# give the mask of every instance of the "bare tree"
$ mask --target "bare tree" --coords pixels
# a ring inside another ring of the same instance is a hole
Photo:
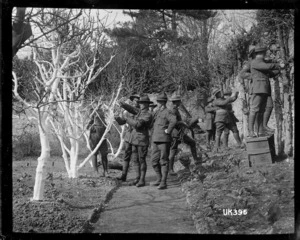
[[[100,61],[100,50],[105,44],[105,40],[101,32],[103,28],[100,16],[93,17],[90,11],[84,12],[82,19],[73,18],[83,11],[77,11],[57,9],[50,9],[47,15],[38,15],[36,16],[50,33],[44,35],[44,37],[35,42],[35,46],[33,49],[33,59],[38,68],[37,76],[32,80],[36,86],[35,91],[38,100],[34,102],[29,102],[21,98],[18,92],[18,77],[13,72],[14,88],[14,96],[27,107],[33,118],[37,120],[41,144],[41,154],[38,160],[34,189],[33,200],[42,200],[44,184],[50,156],[49,135],[52,126],[60,141],[63,152],[66,168],[70,177],[77,177],[78,171],[84,164],[77,166],[79,146],[79,138],[85,134],[84,123],[84,109],[82,109],[85,90],[110,63],[114,57],[112,54],[109,58],[102,58],[102,64]],[[112,122],[111,121],[115,105],[122,85],[122,81],[107,107],[107,128],[104,137],[110,129]],[[67,135],[70,142],[70,150],[63,141],[63,134]],[[90,49],[90,56],[83,55],[87,49]],[[68,162],[67,153],[70,157],[70,162]],[[75,19],[71,23],[69,19]],[[66,22],[70,24],[62,24]]]

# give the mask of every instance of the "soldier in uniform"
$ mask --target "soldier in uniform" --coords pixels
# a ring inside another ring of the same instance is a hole
[[[132,128],[128,123],[127,125],[125,120],[125,119],[116,117],[116,120],[120,126],[126,124],[125,130],[124,133],[125,156],[124,157],[122,175],[116,179],[126,181],[129,165],[131,158],[132,154],[133,155],[135,159],[136,157],[137,152],[133,152],[132,149],[132,144],[130,143],[131,133],[133,129]],[[134,107],[138,109],[138,105],[137,101],[139,100],[140,96],[136,94],[132,95],[128,98],[132,101]],[[129,117],[133,118],[134,114],[127,111],[123,111],[123,117]],[[139,179],[134,180],[134,184],[138,184]],[[136,166],[136,170],[137,174],[139,171],[137,167]],[[123,102],[119,103],[122,104]]]
[[[174,163],[175,155],[177,154],[178,150],[178,145],[182,142],[190,146],[191,151],[195,164],[197,164],[201,163],[201,157],[197,157],[197,153],[196,144],[195,140],[191,138],[184,132],[184,128],[188,128],[189,127],[183,120],[182,122],[182,118],[178,109],[181,103],[181,97],[179,96],[175,96],[170,99],[172,103],[172,107],[171,112],[176,116],[177,122],[174,129],[173,130],[171,136],[172,136],[172,140],[170,149],[169,162],[169,173],[172,175],[176,175],[173,168],[174,167]]]
[[[237,129],[231,123],[230,115],[228,111],[228,104],[235,101],[237,99],[238,93],[238,92],[235,93],[231,96],[226,99],[221,94],[221,90],[219,89],[215,89],[212,94],[215,98],[213,102],[213,106],[216,107],[216,114],[215,118],[216,132],[215,146],[214,150],[218,151],[220,147],[220,139],[222,134],[224,130],[229,131],[228,129],[235,133],[238,132]]]
[[[252,85],[251,72],[250,70],[251,62],[253,59],[254,52],[255,50],[255,46],[251,45],[249,48],[249,60],[245,62],[241,71],[239,74],[240,80],[246,91],[250,95],[250,99],[251,99],[253,92]],[[273,100],[270,93],[268,96],[266,105],[266,109],[263,115],[260,115],[260,117],[257,117],[254,124],[254,129],[257,134],[256,134],[258,137],[258,121],[256,121],[260,118],[264,119],[262,123],[264,128],[268,130],[269,132],[273,132],[275,130],[270,128],[267,125],[271,115],[273,108]],[[273,77],[278,74],[274,69],[271,73],[270,71],[268,76]],[[247,85],[245,85],[243,80],[248,80],[248,81]]]
[[[120,122],[123,120],[133,128],[128,142],[132,145],[132,151],[138,153],[134,155],[134,162],[136,170],[137,175],[135,180],[138,181],[135,186],[140,187],[145,186],[145,179],[147,167],[146,158],[148,150],[149,142],[149,129],[152,122],[152,115],[149,111],[149,104],[152,103],[147,96],[142,96],[138,102],[141,108],[133,108],[129,105],[121,102],[121,107],[134,114],[134,117],[126,116],[122,119],[119,117],[117,121]]]
[[[161,93],[157,98],[158,108],[154,116],[153,123],[152,148],[151,159],[152,165],[157,176],[157,181],[150,184],[153,186],[158,186],[158,189],[167,189],[167,182],[166,184],[168,173],[169,155],[171,139],[171,134],[177,122],[176,120],[176,116],[166,107],[167,97],[165,93]]]
[[[91,148],[93,151],[101,139],[104,133],[106,128],[103,122],[104,120],[104,115],[103,111],[99,110],[97,110],[92,116],[87,126],[87,129],[90,129],[89,140],[89,144]],[[100,152],[103,169],[103,176],[108,175],[108,161],[107,157],[108,153],[108,148],[106,139],[104,139],[104,140],[96,152],[91,158],[94,171],[98,174],[97,156]],[[93,111],[91,108],[91,112]]]
[[[254,124],[257,118],[258,132],[258,136],[263,136],[274,133],[269,130],[265,127],[269,119],[271,114],[270,110],[266,111],[266,107],[268,102],[272,110],[271,87],[269,80],[269,77],[275,75],[279,73],[280,65],[275,63],[266,63],[264,60],[266,54],[267,48],[263,47],[257,46],[254,51],[254,58],[251,62],[251,66],[250,70],[251,72],[252,86],[251,85],[252,94],[250,102],[249,128],[249,137],[257,137],[254,133]]]
[[[157,104],[151,103],[149,106],[149,111],[152,115],[153,119],[154,117],[154,116],[157,110]],[[153,129],[152,126],[149,130],[149,134],[150,138],[149,143],[150,141],[149,148],[151,148],[152,138]]]
[[[214,97],[209,97],[207,101],[208,103],[206,107],[205,108],[205,119],[206,137],[206,144],[207,150],[211,151],[211,145],[210,141],[215,139],[215,127],[214,123],[215,113],[216,108],[212,106],[213,98]]]
[[[238,129],[236,123],[239,122],[239,121],[234,114],[234,112],[232,108],[232,104],[230,103],[227,104],[227,109],[229,116],[229,127],[224,128],[223,144],[226,150],[228,148],[228,144],[229,134],[231,130],[233,132],[233,136],[237,143],[239,147],[243,148],[245,147],[240,138]],[[229,96],[233,93],[229,92],[225,92],[224,95],[225,96]]]

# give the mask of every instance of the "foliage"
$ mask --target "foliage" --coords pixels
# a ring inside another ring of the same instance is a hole
[[[126,93],[135,92],[142,92],[153,93],[162,91],[171,92],[178,90],[178,88],[184,91],[191,90],[201,87],[208,88],[207,84],[210,80],[207,63],[208,59],[207,50],[207,45],[209,33],[205,24],[201,25],[201,21],[206,21],[216,15],[216,12],[204,10],[140,10],[135,12],[129,11],[124,11],[124,13],[130,15],[134,21],[125,23],[120,27],[112,29],[106,29],[106,33],[115,41],[119,53],[131,56],[128,84],[127,85]],[[183,21],[187,19],[192,19],[202,26],[203,34],[195,36],[195,25],[187,32],[190,27]]]
[[[16,55],[13,59],[13,65],[12,67],[16,74],[19,79],[19,92],[21,97],[27,101],[37,101],[37,97],[34,93],[36,87],[33,82],[32,79],[39,76],[36,65],[34,63],[31,59],[27,58],[23,59],[19,59]]]

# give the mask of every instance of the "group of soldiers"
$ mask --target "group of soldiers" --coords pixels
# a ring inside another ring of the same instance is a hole
[[[132,158],[136,176],[133,184],[138,187],[146,186],[145,178],[147,170],[146,156],[151,145],[151,160],[152,166],[157,176],[157,180],[149,184],[152,186],[156,186],[160,189],[167,189],[167,174],[175,175],[174,168],[174,161],[175,157],[178,152],[178,144],[184,143],[190,146],[195,165],[201,164],[202,160],[202,156],[197,154],[196,143],[194,139],[187,135],[184,129],[190,128],[198,122],[198,119],[192,119],[189,124],[183,121],[179,109],[181,102],[181,97],[176,95],[170,98],[171,108],[166,106],[169,97],[164,93],[157,95],[156,104],[151,101],[147,95],[141,96],[135,94],[129,97],[131,104],[120,100],[120,105],[124,110],[119,116],[115,116],[116,121],[120,126],[125,124],[124,142],[125,140],[125,150],[122,174],[118,179],[122,181],[126,181],[130,162]],[[243,80],[247,78],[250,97],[249,134],[249,138],[271,135],[274,131],[267,126],[273,107],[273,102],[271,96],[271,88],[269,78],[276,76],[284,66],[284,64],[270,63],[265,60],[267,47],[256,46],[250,48],[249,55],[249,59],[238,76]],[[243,148],[245,147],[240,138],[237,126],[238,119],[236,118],[232,109],[232,103],[238,98],[238,92],[224,92],[217,88],[214,88],[208,100],[208,104],[205,108],[206,116],[206,131],[207,149],[211,151],[211,140],[215,140],[214,152],[219,150],[221,143],[221,136],[224,132],[222,140],[224,148],[228,148],[228,138],[231,131],[239,147]],[[90,130],[90,145],[93,150],[104,133],[105,128],[99,117],[91,119],[88,127],[93,125]],[[101,145],[99,151],[101,154],[102,163],[104,170],[104,176],[107,171],[107,157],[108,149],[106,139]],[[98,172],[96,152],[92,159],[94,169]],[[256,135],[254,132],[254,125],[256,125]]]
[[[269,78],[273,78],[280,73],[280,69],[284,69],[285,65],[283,62],[279,63],[266,59],[267,48],[263,46],[256,46],[250,45],[249,50],[248,61],[245,62],[243,68],[239,74],[240,83],[243,84],[244,89],[249,93],[249,108],[250,108],[248,120],[248,138],[263,137],[273,134],[275,130],[268,127],[268,123],[273,109],[273,101],[271,95],[271,87]],[[219,149],[222,132],[225,132],[222,140],[224,148],[228,148],[228,137],[231,130],[237,143],[242,148],[246,147],[241,141],[236,123],[238,120],[233,113],[231,103],[237,99],[238,93],[222,92],[221,89],[212,89],[212,96],[208,98],[208,103],[205,108],[206,116],[206,131],[207,149],[211,150],[211,140],[215,140],[215,150]],[[247,81],[245,85],[244,79]]]
[[[136,177],[132,184],[138,187],[145,186],[145,178],[147,169],[146,158],[150,144],[151,146],[151,160],[152,166],[157,176],[157,180],[149,185],[156,186],[160,189],[167,189],[167,177],[169,172],[172,175],[176,174],[174,171],[174,159],[178,149],[178,145],[182,142],[187,143],[190,147],[196,165],[201,163],[201,156],[197,156],[196,141],[183,132],[183,127],[190,127],[183,121],[178,109],[181,103],[181,96],[174,96],[169,99],[172,104],[171,108],[167,108],[166,104],[168,100],[166,93],[163,93],[157,96],[157,104],[152,103],[147,95],[143,96],[135,95],[130,96],[133,106],[124,102],[120,102],[120,106],[126,110],[121,116],[116,116],[115,119],[120,125],[127,124],[124,137],[125,145],[125,153],[122,174],[118,179],[126,182],[130,159],[133,160]]]

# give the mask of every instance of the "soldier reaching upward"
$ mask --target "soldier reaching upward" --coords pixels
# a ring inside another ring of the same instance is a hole
[[[251,73],[250,69],[251,67],[251,62],[253,59],[255,51],[255,46],[251,45],[249,48],[249,60],[244,63],[243,68],[239,74],[239,77],[243,86],[250,96],[250,100],[252,98],[253,92]],[[258,120],[262,119],[262,124],[264,128],[265,129],[269,132],[274,132],[274,129],[269,128],[267,125],[271,115],[273,108],[273,100],[271,96],[271,91],[268,95],[267,99],[266,108],[264,113],[258,113],[259,116],[256,117],[254,125],[255,126],[253,130],[255,129],[257,137],[259,135]],[[272,70],[274,71],[269,71],[269,77],[273,77],[277,75],[280,71]],[[247,85],[245,85],[243,80],[248,80],[248,81]],[[246,101],[249,102],[251,101]]]
[[[136,159],[136,152],[132,152],[132,144],[130,143],[131,133],[133,129],[132,126],[131,126],[127,124],[124,132],[125,150],[125,154],[124,158],[122,174],[121,176],[117,178],[119,180],[126,181],[129,165],[131,159],[131,155],[133,155]],[[129,97],[129,99],[132,101],[134,109],[135,108],[138,108],[138,105],[137,100],[139,100],[139,95],[135,94]],[[126,124],[126,123],[125,119],[117,117],[116,120],[120,125]],[[123,114],[123,117],[134,117],[134,114],[127,111],[126,110]],[[139,179],[134,180],[134,184],[138,183]],[[136,170],[137,174],[139,172],[136,166]]]
[[[244,148],[245,147],[240,138],[238,129],[236,123],[239,122],[239,121],[234,114],[234,112],[232,108],[232,104],[230,103],[227,104],[227,109],[229,116],[229,122],[230,122],[224,130],[223,143],[226,150],[228,148],[228,144],[229,134],[231,130],[233,132],[233,136],[237,143],[240,148]],[[231,92],[225,92],[224,95],[226,98],[232,94]]]
[[[233,95],[226,99],[222,96],[221,95],[221,90],[219,89],[215,89],[212,93],[212,95],[216,98],[213,102],[213,107],[217,107],[215,119],[216,129],[216,137],[214,150],[218,151],[218,150],[220,146],[220,138],[222,134],[222,132],[226,129],[231,129],[234,133],[238,129],[232,128],[230,116],[228,109],[228,104],[235,101],[237,99],[238,93],[239,92],[235,92]]]
[[[138,181],[135,186],[140,187],[145,186],[145,179],[147,167],[146,158],[148,150],[149,142],[149,129],[152,122],[152,115],[149,111],[149,104],[152,103],[147,96],[143,96],[137,101],[140,105],[140,109],[134,108],[131,106],[121,102],[121,107],[134,114],[134,117],[124,116],[123,120],[133,128],[128,142],[132,145],[132,151],[138,153],[134,155],[134,162],[136,170],[137,175],[135,181]],[[122,119],[118,118],[117,121],[122,123]]]
[[[275,63],[266,63],[264,59],[266,54],[267,48],[263,47],[257,46],[254,51],[254,58],[251,62],[251,74],[252,84],[251,88],[252,92],[252,96],[250,102],[249,128],[249,137],[256,137],[254,133],[254,123],[257,118],[258,132],[258,136],[264,136],[274,132],[269,130],[266,126],[270,116],[271,112],[270,110],[266,111],[266,107],[268,102],[268,98],[270,98],[271,94],[271,86],[269,81],[269,77],[278,74],[280,67],[284,67],[284,64],[280,65]],[[269,99],[269,103],[270,106],[274,105],[270,101],[273,99]]]
[[[158,95],[157,100],[158,108],[154,116],[153,130],[152,141],[152,150],[151,157],[152,165],[156,173],[157,177],[157,181],[150,184],[153,186],[158,186],[158,189],[167,189],[167,182],[166,184],[168,173],[169,155],[171,138],[171,134],[177,122],[176,117],[171,111],[166,108],[167,97],[165,93],[162,94]]]

